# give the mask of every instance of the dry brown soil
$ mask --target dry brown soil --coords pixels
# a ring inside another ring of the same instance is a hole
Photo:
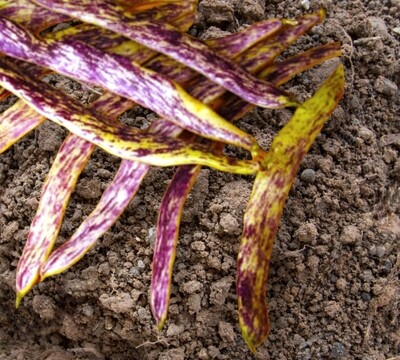
[[[15,145],[0,157],[0,360],[27,359],[54,360],[79,359],[157,359],[164,360],[203,359],[398,359],[400,334],[399,317],[400,220],[399,216],[400,146],[400,35],[393,30],[400,26],[400,0],[310,0],[310,11],[325,6],[328,15],[325,22],[295,44],[287,55],[320,44],[339,40],[343,45],[347,84],[344,98],[303,163],[288,200],[274,248],[268,290],[271,326],[270,336],[253,357],[241,337],[237,321],[235,289],[236,261],[244,210],[253,179],[204,169],[190,197],[185,211],[177,256],[169,317],[164,330],[157,333],[149,309],[149,287],[156,217],[161,197],[174,169],[154,169],[145,180],[138,195],[121,218],[86,257],[69,271],[39,284],[24,300],[18,312],[14,307],[15,287],[15,271],[38,201],[42,184],[66,132],[49,121]],[[296,17],[305,11],[300,0],[202,0],[200,4],[199,20],[190,33],[202,37],[240,30],[243,25],[268,17]],[[116,170],[119,160],[97,150],[81,177],[69,206],[59,242],[68,238],[94,206]],[[274,135],[290,116],[290,112],[257,109],[240,121],[240,126],[256,136],[260,143],[267,147]],[[331,61],[294,79],[287,87],[301,99],[308,98],[338,62]],[[88,103],[92,94],[78,84],[61,78],[51,78],[50,82]],[[125,116],[125,121],[136,126],[146,126],[153,117],[147,110],[136,109]]]

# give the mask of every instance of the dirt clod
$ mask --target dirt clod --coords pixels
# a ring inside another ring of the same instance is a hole
[[[341,234],[340,239],[342,243],[347,245],[349,244],[353,244],[361,241],[362,236],[359,230],[356,226],[350,225],[349,225],[345,227],[344,228]]]
[[[318,229],[314,223],[306,223],[304,224],[303,224],[296,230],[295,235],[295,239],[304,243],[315,244],[317,237],[318,233]]]
[[[229,290],[234,280],[230,277],[225,277],[227,278],[223,278],[215,283],[211,285],[210,302],[215,305],[223,305],[225,302],[228,295]]]
[[[109,309],[116,313],[124,313],[129,312],[132,308],[134,304],[132,299],[129,293],[121,293],[115,296],[109,296],[105,294],[101,295],[99,301],[100,299],[100,301],[104,307]]]
[[[236,336],[232,325],[229,323],[223,322],[219,322],[219,330],[218,332],[221,337],[223,341],[227,342],[231,342],[235,341]]]

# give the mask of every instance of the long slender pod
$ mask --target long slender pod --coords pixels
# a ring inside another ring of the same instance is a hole
[[[344,89],[344,70],[341,64],[315,94],[300,107],[296,111],[293,117],[275,138],[268,153],[263,161],[263,169],[257,174],[244,219],[244,226],[238,260],[237,294],[238,298],[239,320],[244,338],[252,351],[264,341],[269,331],[268,309],[265,298],[267,281],[273,244],[283,210],[284,204],[301,162],[308,150],[342,97]]]

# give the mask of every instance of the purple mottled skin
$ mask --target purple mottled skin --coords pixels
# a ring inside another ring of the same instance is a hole
[[[252,335],[244,334],[245,339],[250,347],[254,350],[253,338],[258,340],[263,339],[269,331],[268,311],[265,297],[270,258],[272,251],[273,240],[276,233],[286,197],[291,185],[292,179],[287,177],[283,172],[272,174],[268,171],[258,173],[253,186],[253,190],[245,214],[242,241],[238,259],[237,289],[241,326],[247,328]],[[252,258],[245,263],[242,259]],[[246,340],[251,336],[252,342]]]
[[[131,128],[116,121],[112,121],[84,107],[72,99],[66,99],[64,95],[44,82],[37,81],[21,74],[10,63],[0,60],[0,82],[10,90],[27,101],[35,110],[88,141],[97,145],[114,155],[131,160],[140,160],[151,165],[166,166],[180,164],[195,164],[199,163],[212,166],[221,170],[250,174],[255,172],[258,167],[257,163],[252,161],[245,161],[227,158],[204,151],[205,147],[199,144],[189,144],[185,141],[156,134],[145,133]],[[104,141],[104,138],[111,138],[111,141]]]
[[[47,177],[38,208],[37,213],[32,222],[28,238],[16,270],[17,307],[21,297],[24,295],[25,289],[29,289],[38,279],[39,269],[51,250],[59,231],[66,206],[81,171],[85,165],[95,147],[94,145],[79,138],[70,135],[64,142],[59,151],[48,176]],[[81,151],[76,151],[77,147]]]
[[[167,24],[137,20],[135,16],[124,12],[118,7],[109,2],[104,2],[100,0],[71,1],[35,0],[36,3],[63,14],[78,18],[83,21],[96,24],[121,34],[156,51],[169,56],[204,75],[228,90],[253,104],[270,108],[279,108],[292,105],[296,103],[288,94],[269,83],[259,80],[243,70],[232,62],[220,56],[199,40],[177,31]]]
[[[183,31],[187,31],[194,22],[196,17],[194,9],[195,7],[194,0],[191,1],[181,1],[179,4],[175,3],[168,3],[164,5],[158,6],[158,4],[156,8],[148,10],[144,12],[135,13],[135,19],[140,22],[149,21],[161,21],[166,23],[171,24],[177,29]]]
[[[223,39],[210,40],[209,44],[220,50],[221,55],[225,55],[227,51],[223,49],[227,41],[229,44],[229,48],[235,51],[234,45],[238,46],[241,39],[245,49],[247,45],[252,44],[252,41],[257,41],[257,35],[260,39],[267,34],[271,35],[279,27],[281,22],[277,23],[278,20],[270,20],[253,26],[248,28],[243,32],[229,36]],[[106,34],[104,30],[92,27],[91,25],[84,24],[79,26],[80,31],[72,35],[74,39],[82,39],[91,44],[102,49],[118,45],[125,41],[123,37],[117,34]],[[172,60],[165,58],[157,57],[157,60],[151,62],[146,66],[157,69],[157,64],[161,64],[162,68],[159,70],[172,76],[178,81],[186,81],[195,74],[191,69],[180,66]],[[189,89],[193,96],[200,98],[207,102],[207,98],[214,98],[224,93],[222,88],[206,79],[204,79],[194,87],[194,90]],[[149,49],[143,48],[143,51],[139,51],[129,57],[131,60],[141,63],[155,55]],[[45,69],[36,67],[23,62],[19,62],[18,67],[23,68],[30,66],[27,70],[34,76],[43,76],[45,73]],[[231,109],[234,112],[240,112],[234,109],[241,108],[240,114],[248,110],[251,106],[242,101],[226,107],[227,110]],[[257,30],[262,30],[262,36],[256,34]],[[307,15],[316,22],[316,16]],[[25,134],[15,129],[22,137]],[[18,127],[23,128],[23,124],[19,122]],[[269,56],[276,55],[268,51]],[[302,32],[296,31],[295,34],[298,35]],[[223,114],[230,118],[229,114]],[[281,47],[277,49],[281,52]],[[226,101],[236,101],[232,99]],[[27,132],[31,128],[26,128]],[[293,30],[288,32],[292,34]],[[43,8],[42,11],[47,11]]]
[[[96,146],[72,134],[70,134],[61,147],[50,171],[50,175],[46,179],[38,209],[32,226],[29,233],[27,242],[19,262],[16,276],[17,300],[17,305],[24,294],[28,291],[35,281],[40,281],[40,270],[51,250],[57,237],[69,198],[74,188],[76,181]],[[132,106],[131,102],[124,99],[120,99],[116,96],[107,93],[98,100],[89,106],[94,107],[100,112],[110,117],[117,118],[120,114],[128,109]],[[65,170],[67,174],[72,173],[73,177],[68,180]],[[38,113],[36,113],[36,118],[43,119]],[[23,107],[27,106],[21,100],[20,103]]]
[[[78,229],[69,240],[54,251],[53,251],[40,270],[40,280],[65,270],[81,259],[94,244],[98,238],[106,232],[115,222],[135,195],[142,180],[149,170],[150,166],[142,163],[125,160],[123,160],[117,173],[111,184],[107,187],[94,211],[84,220]]]
[[[239,307],[241,311],[240,302],[246,307],[250,308],[240,312],[242,325],[253,331],[255,329],[254,333],[246,335],[252,336],[256,339],[264,335],[265,330],[263,326],[257,326],[260,324],[267,324],[268,319],[266,310],[258,313],[252,311],[257,305],[262,304],[265,287],[260,296],[259,290],[253,286],[255,282],[259,283],[260,275],[250,272],[239,272],[243,280],[240,286],[238,280],[238,292],[241,292],[241,296],[239,296]],[[174,184],[166,195],[166,203],[175,201],[179,201],[179,197],[184,197],[191,187],[189,182],[194,180],[196,176],[193,172],[201,167],[192,167],[186,166],[186,173],[184,172],[183,181],[178,181]],[[59,271],[61,266],[65,265],[65,261],[76,261],[82,254],[82,248],[78,249],[75,247],[69,247],[70,253],[67,248],[61,251],[57,259],[60,263],[53,261],[47,270],[51,273],[56,267],[55,271]],[[168,221],[172,222],[174,219],[179,223],[180,214],[179,216],[180,203],[177,210],[174,208],[169,217],[166,217],[166,223],[161,222],[160,228],[167,238],[177,238],[177,229],[172,228]],[[293,65],[293,69],[288,70],[283,67],[276,66],[271,74],[271,68],[267,74],[276,81],[288,78],[294,73],[299,71],[299,67],[296,67],[296,62],[293,63],[287,62],[286,65]],[[105,227],[110,226],[111,220],[106,223],[107,226],[102,226],[99,215],[94,222],[86,224],[85,231],[80,234],[85,238],[90,234],[94,235],[93,240],[96,235],[101,233]],[[207,98],[202,92],[199,86],[191,88],[192,95],[197,91],[200,97],[209,101],[221,94],[221,90],[216,86],[214,90],[209,92]],[[272,216],[265,221],[260,221],[262,228],[275,233],[279,222],[279,218],[277,219]],[[164,243],[158,252],[171,260],[171,256],[175,254],[175,245],[171,243]],[[286,150],[287,156],[295,154],[296,159],[301,159],[305,153],[304,149],[306,145],[299,141],[299,148],[291,148]],[[277,176],[273,177],[273,181],[274,185],[277,189],[281,189],[285,187],[287,175],[279,175],[276,173]],[[256,238],[258,233],[257,226],[249,223],[244,232],[244,237],[251,237]],[[170,286],[164,271],[159,280],[162,287]],[[112,186],[115,186],[114,191],[108,193],[109,197],[116,201],[118,193],[117,189],[118,181]],[[266,246],[263,251],[257,250],[257,257],[263,258],[265,253],[270,251],[272,245]],[[120,205],[116,202],[115,208],[111,208],[112,219],[119,216],[118,210]],[[302,69],[312,66],[311,62],[307,65],[304,60],[299,57],[295,60],[301,63]],[[267,199],[264,188],[264,193],[256,199],[263,203],[267,203]],[[248,256],[251,252],[251,247],[247,248],[243,245],[243,256]],[[263,269],[267,269],[269,265],[269,260],[263,263],[261,258],[259,266]],[[102,211],[106,211],[108,205],[110,200],[106,197],[103,206]],[[154,299],[160,309],[163,305],[163,299]],[[278,46],[274,48],[274,44],[271,44],[270,49],[276,49],[272,52],[277,52],[283,49]],[[248,65],[250,69],[250,63],[253,67],[260,66],[260,63],[256,64],[252,58]],[[324,61],[324,56],[319,53],[315,52],[316,57]],[[263,281],[265,284],[268,272],[261,274]],[[128,139],[129,137],[125,137],[124,131],[119,133],[121,138]],[[280,204],[279,199],[273,198],[273,204]],[[240,257],[238,263],[241,267],[244,263]],[[169,262],[170,268],[170,272],[172,270],[173,259]],[[142,155],[148,154],[150,150],[143,150]],[[285,165],[294,167],[291,160]],[[164,270],[168,267],[166,261],[163,262]],[[290,175],[294,177],[295,173],[292,167]],[[165,305],[164,312],[160,314],[160,319],[166,312],[166,307]],[[142,172],[139,171],[135,174],[140,178]],[[172,129],[179,130],[176,126],[171,124]],[[249,344],[254,346],[255,341],[251,340]],[[259,173],[266,175],[266,170]],[[55,205],[55,209],[58,211],[59,207]],[[239,46],[239,41],[234,45]],[[76,244],[82,244],[76,240]],[[264,235],[265,239],[270,238]],[[279,38],[283,41],[283,37]],[[146,164],[142,166],[148,167]],[[46,272],[42,275],[46,276]],[[113,198],[112,194],[116,195]]]
[[[45,119],[23,102],[18,102],[2,113],[0,115],[0,154],[5,151],[17,141],[33,129],[41,124]]]
[[[240,62],[245,69],[256,71],[268,67],[273,63],[273,61],[295,41],[302,35],[309,31],[315,25],[323,21],[325,14],[321,9],[319,12],[302,16],[296,20],[296,25],[288,26],[282,31],[278,33],[273,37],[262,43],[260,43],[250,49],[241,57]]]
[[[336,43],[330,44],[314,48],[306,52],[295,55],[280,62],[276,63],[269,68],[267,68],[259,75],[267,78],[272,82],[278,85],[284,84],[296,75],[319,64],[320,64],[327,60],[341,55],[340,44]],[[224,96],[224,101],[225,107],[219,112],[223,117],[237,120],[253,108],[252,105],[238,98],[232,97]]]
[[[166,317],[170,294],[172,270],[176,251],[177,240],[179,233],[179,224],[185,201],[201,169],[199,166],[181,166],[174,175],[170,185],[164,195],[160,208],[157,226],[157,237],[154,250],[154,255],[151,285],[151,309],[159,327],[162,327]]]
[[[4,17],[10,19],[18,19],[20,24],[30,29],[34,33],[36,34],[53,25],[71,20],[71,18],[62,14],[50,11],[42,7],[39,7],[30,1],[22,0],[17,1],[11,1],[5,6],[0,8],[0,17]]]
[[[298,18],[296,26],[284,28],[276,34],[258,43],[247,51],[239,55],[234,60],[241,65],[244,69],[252,73],[256,73],[264,68],[268,69],[279,55],[297,39],[311,28],[322,21],[324,16],[322,11],[317,13]],[[220,114],[224,117],[231,120],[240,118],[244,113],[243,107],[246,106],[246,111],[250,110],[254,105],[238,97],[233,97],[228,93],[223,100],[224,106]],[[188,91],[191,95],[204,101],[208,102],[208,98],[214,98],[223,94],[218,84],[213,84],[203,78],[202,84],[197,84],[195,90],[189,87]],[[293,77],[296,73],[306,70],[299,66]],[[280,85],[280,82],[272,82],[276,85]],[[261,74],[260,78],[267,78]],[[296,66],[293,66],[293,70],[296,70]]]
[[[214,51],[218,53],[222,56],[225,56],[228,47],[230,53],[242,54],[247,51],[257,43],[261,42],[264,43],[263,40],[269,38],[282,29],[282,21],[278,19],[271,19],[256,23],[248,27],[243,31],[217,39],[208,40],[207,44],[212,47]]]
[[[81,42],[73,40],[67,40],[49,45],[32,37],[29,33],[6,19],[0,19],[0,50],[9,55],[26,61],[35,62],[69,76],[75,77],[85,82],[97,85],[151,109],[157,113],[185,128],[201,135],[225,142],[232,143],[250,150],[255,145],[255,140],[249,135],[238,130],[232,131],[228,122],[218,125],[214,123],[213,127],[205,118],[201,118],[193,111],[189,111],[180,98],[179,91],[173,83],[164,76],[156,73],[144,72],[142,68],[136,66],[126,58],[116,55],[105,53]],[[20,38],[19,42],[15,41],[14,36]]]
[[[344,86],[344,73],[343,66],[339,66],[312,98],[308,100],[297,110],[292,118],[278,134],[275,138],[261,165],[265,168],[257,174],[247,208],[245,213],[242,239],[238,259],[238,268],[237,287],[239,318],[244,339],[252,351],[263,342],[269,332],[268,309],[265,297],[272,248],[286,199],[302,160],[331,114],[334,110],[343,94]]]
[[[25,248],[18,267],[16,280],[17,280],[16,286],[18,294],[17,305],[21,298],[36,280],[40,282],[40,277],[44,275],[42,265],[46,264],[44,261],[50,252],[53,246],[61,225],[68,199],[74,188],[74,182],[69,182],[71,186],[65,186],[65,179],[64,169],[74,174],[76,179],[83,169],[83,166],[90,156],[95,147],[91,143],[79,138],[71,133],[61,148],[55,161],[52,166],[51,173],[58,175],[56,176],[49,176],[46,180],[43,190],[40,204],[44,203],[43,207],[39,206],[34,224],[31,228]],[[90,105],[99,112],[111,118],[116,118],[123,112],[132,107],[132,102],[109,93],[105,93],[100,99]],[[126,168],[130,162],[123,159],[121,164],[121,168]],[[85,235],[90,236],[90,226],[85,230]],[[37,113],[32,114],[38,119],[43,118]],[[55,220],[47,223],[52,216]],[[21,101],[18,103],[25,107],[26,105]],[[113,210],[104,212],[109,215]],[[60,187],[58,191],[53,190],[56,187]],[[136,175],[129,180],[134,181]],[[54,252],[50,258],[54,258]],[[39,277],[39,269],[42,271]],[[114,218],[110,216],[109,221]],[[83,250],[81,246],[78,250]],[[88,222],[90,217],[85,220]],[[61,252],[58,250],[57,255]],[[67,254],[71,255],[71,251]]]
[[[322,62],[330,58],[341,56],[341,43],[331,43],[329,44],[313,48],[307,51],[290,57],[282,61],[278,62],[261,72],[260,76],[266,77],[270,81],[276,84],[281,84],[287,81],[297,74]]]
[[[0,134],[0,153],[4,152],[17,141],[43,122],[44,118],[28,106],[22,102],[17,102],[4,113],[0,115],[0,122],[2,130]],[[12,19],[18,18],[19,23],[36,32],[48,25],[58,21],[67,21],[66,17],[33,4],[29,1],[21,0],[17,3],[10,3],[4,8],[0,8],[0,15]],[[87,24],[82,24],[74,28],[80,30],[73,33],[72,38],[78,40],[82,40],[100,49],[106,50],[127,42],[126,38],[118,34]],[[52,71],[42,67],[15,59],[13,59],[13,63],[17,65],[20,70],[34,78],[38,77],[41,78]],[[96,103],[96,109],[105,107],[102,112],[108,116],[112,116],[114,104],[120,107],[121,99],[117,96],[109,94],[101,97],[101,102]],[[141,46],[141,50],[129,55],[129,60],[142,63],[158,55],[151,50]],[[0,99],[7,97],[10,93],[2,87],[0,95]],[[52,37],[54,33],[45,33],[44,37]],[[129,100],[123,100],[130,103],[130,107],[134,106],[133,102]],[[172,22],[173,20],[171,12],[169,18]],[[151,16],[151,14],[146,13],[145,16]],[[176,11],[176,5],[172,6]],[[163,12],[162,16],[167,15]]]
[[[276,19],[271,19],[248,27],[243,31],[221,38],[206,41],[206,44],[211,47],[221,55],[235,60],[236,64],[241,61],[234,59],[248,49],[261,41],[264,42],[266,38],[274,34],[282,28],[282,24],[280,20]],[[174,78],[178,83],[185,83],[195,75],[199,76],[194,70],[188,67],[183,64],[177,63],[174,59],[161,56],[150,62],[147,66],[155,71],[168,74]],[[216,87],[221,91],[222,87],[205,77],[202,81],[210,87]],[[200,96],[196,98],[202,98]]]

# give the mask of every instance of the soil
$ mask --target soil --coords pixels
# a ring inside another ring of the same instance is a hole
[[[199,5],[198,23],[190,30],[192,34],[203,37],[237,31],[244,25],[266,18],[299,16],[309,4],[311,11],[324,6],[327,10],[327,20],[296,43],[286,54],[292,54],[319,44],[340,40],[343,46],[347,85],[344,98],[305,159],[288,199],[274,248],[267,296],[270,309],[271,332],[267,341],[252,355],[243,341],[238,324],[235,290],[236,260],[244,211],[253,179],[204,169],[190,197],[184,214],[175,268],[169,316],[164,331],[158,332],[153,322],[149,306],[149,287],[157,210],[164,190],[173,173],[173,169],[153,169],[146,178],[138,195],[120,219],[85,258],[66,273],[49,279],[35,287],[19,308],[15,309],[15,271],[38,201],[42,184],[66,132],[49,121],[20,141],[0,157],[0,360],[40,359],[45,360],[88,359],[202,359],[398,359],[400,351],[399,299],[400,239],[399,185],[400,181],[400,35],[393,30],[400,26],[400,0],[363,1],[357,0],[264,1],[260,0],[202,0]],[[113,176],[120,161],[97,149],[84,172],[69,205],[58,243],[67,239],[94,207],[102,192]],[[275,111],[256,109],[238,123],[241,127],[255,135],[261,144],[267,147],[290,114],[287,110]],[[300,99],[310,96],[338,62],[331,61],[296,78],[287,87]],[[87,89],[66,79],[49,78],[52,82],[87,103],[93,94]],[[125,120],[144,127],[154,116],[146,110],[136,108],[127,115]]]

